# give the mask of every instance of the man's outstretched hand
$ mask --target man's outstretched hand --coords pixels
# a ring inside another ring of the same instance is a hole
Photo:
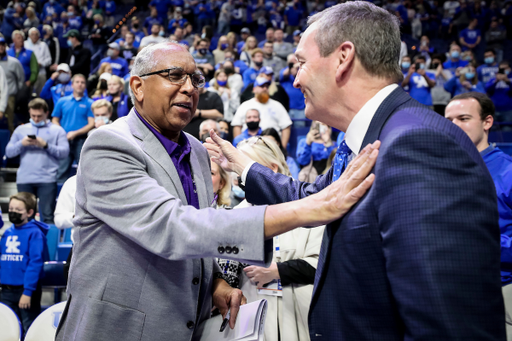
[[[228,141],[224,140],[215,133],[213,129],[210,132],[210,136],[203,145],[206,147],[212,161],[216,163],[226,171],[231,172],[235,172],[239,175],[241,175],[246,166],[253,162],[253,160],[243,153],[238,150]]]

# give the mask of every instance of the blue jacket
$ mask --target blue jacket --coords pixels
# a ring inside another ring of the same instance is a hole
[[[20,155],[20,166],[17,172],[17,184],[44,183],[52,183],[56,182],[57,171],[59,166],[60,160],[67,157],[69,153],[69,143],[63,128],[52,123],[48,120],[46,125],[38,128],[29,123],[17,127],[14,131],[8,144],[7,144],[5,153],[8,158],[12,158]],[[21,140],[28,135],[35,135],[44,139],[48,144],[48,148],[44,149],[33,146],[26,147],[22,145]]]
[[[490,145],[489,147],[481,152],[482,157],[488,168],[496,188],[498,202],[499,224],[501,236],[501,272],[502,284],[505,285],[512,283],[512,157],[506,154],[501,150]]]
[[[298,164],[304,166],[310,163],[312,156],[314,161],[320,161],[318,160],[328,159],[333,149],[337,147],[334,143],[329,147],[325,148],[324,144],[318,143],[313,142],[311,145],[307,145],[306,138],[302,138],[299,142],[297,147],[296,156],[296,160]]]
[[[16,10],[12,8],[7,8],[4,14],[4,17],[1,28],[1,32],[8,41],[10,41],[12,33],[14,30],[23,28],[23,18],[16,18],[13,16],[16,12]]]
[[[240,135],[236,136],[233,140],[233,146],[237,147],[237,144],[244,140],[248,139],[253,136],[249,134],[249,130],[247,129],[246,129],[242,131]],[[262,132],[262,130],[260,127],[256,135],[254,136],[260,136]]]
[[[123,93],[122,92],[120,101],[118,102],[117,113],[118,118],[120,117],[127,116],[130,110],[129,105],[129,96]],[[110,102],[114,105],[112,102],[112,96],[108,95],[104,99]]]
[[[42,277],[44,261],[48,260],[48,249],[46,239],[46,235],[49,229],[48,225],[34,220],[32,220],[22,226],[16,227],[13,225],[5,231],[0,241],[0,283],[8,285],[24,285],[24,295],[31,296],[32,292],[36,290],[38,282]]]
[[[110,57],[106,57],[101,60],[99,65],[100,65],[105,62],[109,63],[111,65],[113,74],[118,76],[122,78],[128,73],[129,73],[129,68],[128,63],[125,59],[121,57],[116,57],[118,58],[114,59]]]
[[[497,82],[495,77],[485,84],[485,89],[488,95],[494,103],[496,111],[505,111],[512,110],[512,89],[510,85],[503,81]],[[512,75],[508,78],[511,79]]]
[[[472,85],[472,86],[471,90],[467,90],[461,83],[459,79],[459,78],[454,76],[444,84],[444,89],[450,93],[451,93],[452,97],[453,97],[460,94],[468,92],[475,92],[486,93],[484,86],[482,82],[478,81],[476,85]]]
[[[293,84],[295,77],[291,75],[285,77],[283,74],[287,68],[285,68],[280,71],[279,80],[280,83],[288,95],[290,100],[290,109],[294,109],[301,110],[305,109],[305,99],[303,94],[300,89],[294,87]]]
[[[57,86],[54,80],[50,78],[46,82],[42,90],[41,89],[40,97],[43,99],[48,100],[52,99],[55,105],[59,99],[65,96],[73,95],[72,83],[71,79],[67,84],[58,83]],[[87,90],[85,90],[85,96],[87,96]]]
[[[29,80],[31,76],[31,72],[30,63],[33,52],[32,50],[25,49],[23,46],[20,52],[19,53],[17,58],[16,56],[16,52],[14,48],[15,47],[8,49],[7,54],[10,56],[18,59],[22,65],[25,75],[25,81]]]
[[[374,170],[375,180],[371,188],[342,218],[326,226],[318,261],[308,323],[311,340],[363,341],[432,340],[506,340],[505,316],[500,275],[500,241],[496,194],[493,181],[482,158],[470,139],[461,129],[411,98],[400,88],[396,88],[379,106],[363,139],[362,147],[378,139],[382,142]],[[255,163],[248,172],[245,184],[247,200],[254,205],[275,204],[300,199],[319,192],[332,182],[333,168],[310,184],[293,180]]]
[[[259,70],[257,70],[251,67],[251,68],[248,69],[242,74],[243,78],[243,86],[242,91],[250,84],[254,83],[258,74],[259,74]]]

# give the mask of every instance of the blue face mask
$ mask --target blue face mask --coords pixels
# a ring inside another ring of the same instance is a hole
[[[494,62],[494,57],[488,57],[484,59],[485,63],[488,64],[493,64]]]
[[[229,135],[227,132],[221,131],[219,134],[219,135],[222,139],[227,140]]]
[[[505,70],[505,75],[509,75],[510,74],[510,70]]]
[[[162,37],[164,36],[165,32],[163,31],[159,31],[159,36]]]
[[[225,50],[228,46],[228,44],[221,44],[221,50]]]
[[[226,86],[227,82],[228,81],[223,81],[217,80],[217,83],[218,85],[223,87]]]
[[[238,198],[245,198],[245,191],[244,191],[238,186],[233,186],[232,189],[234,195]]]
[[[38,128],[42,127],[46,125],[46,120],[43,120],[37,123],[31,118],[30,117],[30,122],[34,127]]]
[[[105,123],[103,124],[108,124],[110,120],[108,117],[102,116],[98,116],[100,117],[96,117],[95,120],[97,122],[102,121]]]
[[[75,15],[74,12],[67,12],[68,17],[71,17]]]
[[[402,66],[403,69],[408,69],[410,66],[410,62],[402,62],[401,66]]]
[[[69,40],[67,40],[67,45],[70,47],[72,47],[72,42]]]
[[[475,77],[475,73],[471,72],[466,72],[465,74],[465,78],[469,80],[473,79]]]
[[[460,57],[460,53],[457,51],[452,51],[451,53],[451,57],[455,59],[459,58]]]
[[[425,69],[426,65],[423,63],[420,64],[420,69]]]

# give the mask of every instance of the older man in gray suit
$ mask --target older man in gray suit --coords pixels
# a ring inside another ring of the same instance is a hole
[[[243,299],[241,291],[230,287],[222,278],[213,257],[233,258],[260,265],[269,264],[271,247],[265,240],[299,226],[316,226],[341,217],[361,197],[371,184],[373,177],[365,178],[373,165],[378,150],[372,150],[356,160],[350,172],[328,189],[306,200],[274,206],[265,206],[236,210],[217,210],[210,208],[213,197],[208,153],[198,140],[181,131],[191,119],[198,103],[198,88],[204,86],[204,79],[186,48],[175,43],[160,43],[145,48],[137,56],[130,81],[134,106],[129,115],[93,133],[84,146],[78,170],[74,237],[75,242],[68,287],[68,301],[57,332],[57,340],[124,340],[192,340],[197,325],[209,317],[213,303],[224,315],[231,308],[230,327],[234,327],[237,311]]]

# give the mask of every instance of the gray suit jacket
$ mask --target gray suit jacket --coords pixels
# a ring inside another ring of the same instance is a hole
[[[236,210],[216,210],[208,207],[213,198],[209,159],[206,149],[194,138],[187,134],[191,147],[190,163],[197,190],[201,211],[189,206],[177,172],[171,159],[159,141],[132,110],[129,115],[95,131],[87,140],[82,151],[77,180],[74,245],[68,288],[68,303],[61,319],[56,340],[110,340],[130,341],[135,340],[192,340],[197,324],[209,317],[212,306],[211,292],[214,272],[219,270],[213,257],[220,256],[218,247],[235,246],[240,250],[238,255],[223,253],[221,257],[241,259],[245,262],[263,265],[271,261],[271,242],[264,242],[263,221],[265,206]]]

